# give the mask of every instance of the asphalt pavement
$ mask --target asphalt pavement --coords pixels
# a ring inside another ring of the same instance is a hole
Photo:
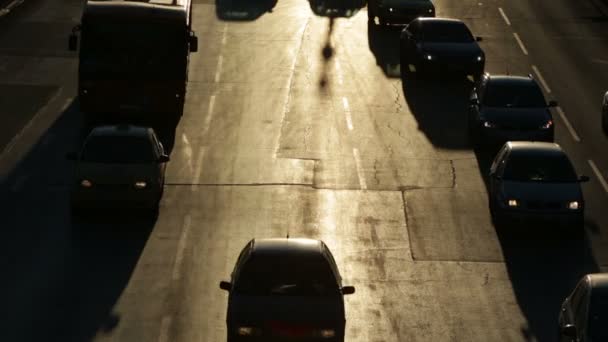
[[[588,205],[584,237],[551,229],[516,231],[496,230],[488,213],[486,175],[491,156],[471,150],[466,131],[467,96],[473,84],[465,80],[415,81],[400,78],[397,31],[368,24],[364,8],[349,19],[316,17],[306,1],[286,0],[256,4],[194,0],[193,22],[199,39],[199,52],[192,55],[185,114],[175,126],[155,126],[171,154],[166,187],[158,218],[108,213],[85,222],[72,222],[68,208],[68,190],[72,169],[64,154],[77,149],[85,133],[75,94],[77,58],[67,50],[67,36],[81,13],[81,0],[40,0],[28,2],[0,20],[0,210],[2,222],[2,341],[225,341],[226,293],[218,288],[219,281],[228,278],[241,248],[252,238],[292,236],[323,239],[332,251],[346,283],[356,286],[356,294],[346,297],[346,342],[451,341],[554,341],[559,304],[583,274],[603,270],[608,264],[608,185],[608,160],[603,152],[608,141],[598,126],[601,95],[608,87],[608,20],[591,1],[436,1],[437,15],[463,19],[481,37],[489,73],[532,74],[542,83],[547,97],[561,103],[555,112],[556,139],[572,157],[579,172],[592,178],[583,186]]]

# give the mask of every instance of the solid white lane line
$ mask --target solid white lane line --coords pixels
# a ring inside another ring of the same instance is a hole
[[[202,136],[205,136],[209,129],[214,111],[214,107],[216,95],[211,95],[209,102],[207,116],[206,116],[203,128]]]
[[[345,112],[347,126],[349,130],[353,130],[352,118],[348,100],[346,97],[343,97],[342,99]]]
[[[524,55],[528,55],[528,52],[519,36],[515,31],[513,34]]]
[[[511,23],[506,14],[503,10],[503,9],[499,7],[498,9],[505,22],[508,26],[511,26]]]
[[[160,330],[158,340],[158,342],[167,342],[169,341],[168,337],[169,330],[171,326],[172,321],[172,317],[170,316],[164,316],[161,321]]]
[[[220,76],[223,63],[223,57],[221,54],[218,59],[215,76],[215,83],[219,83],[220,79]]]
[[[600,182],[604,190],[604,191],[608,193],[608,184],[605,179],[602,175],[599,169],[594,162],[594,161],[590,159],[588,162],[596,176]]]
[[[175,280],[179,280],[181,277],[181,270],[183,261],[184,253],[187,243],[191,225],[191,216],[186,214],[184,221],[181,235],[178,244],[173,270],[172,279]]]
[[[364,173],[362,167],[361,159],[360,158],[359,151],[357,148],[353,148],[353,153],[355,160],[357,172],[359,180],[360,188],[363,190],[367,190],[367,186]]]
[[[580,138],[570,123],[561,107],[556,107],[556,110],[560,116],[567,128],[573,138],[576,142],[580,142]]]
[[[547,94],[551,93],[551,89],[549,88],[548,83],[547,83],[537,67],[534,65],[532,65],[532,68],[534,72],[538,78],[546,92]]]

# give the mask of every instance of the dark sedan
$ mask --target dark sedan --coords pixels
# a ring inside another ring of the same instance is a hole
[[[553,118],[548,108],[558,104],[554,101],[547,103],[537,82],[532,77],[510,76],[496,76],[484,74],[478,86],[471,92],[468,124],[470,136],[475,144],[480,147],[494,147],[498,148],[507,141],[539,141],[554,142],[554,129]]]
[[[409,23],[414,19],[418,17],[435,17],[435,7],[431,0],[368,0],[368,18],[370,22],[373,22],[377,16],[380,25],[405,25]]]
[[[608,274],[604,273],[588,274],[581,279],[573,291],[564,301],[561,308],[558,319],[559,331],[559,342],[583,342],[608,341],[608,307],[606,304],[608,301]]]
[[[401,31],[400,42],[401,70],[407,73],[411,64],[414,68],[417,74],[433,73],[443,75],[447,74],[470,75],[476,80],[480,79],[485,67],[485,54],[478,44],[482,37],[474,37],[468,27],[461,20],[442,18],[416,18]]]
[[[585,176],[578,176],[569,158],[558,144],[544,142],[507,142],[498,153],[491,166],[489,174],[490,182],[489,204],[493,219],[497,222],[505,220],[536,221],[571,224],[574,229],[582,228],[584,216],[585,203],[580,183],[590,179]]]
[[[232,273],[230,282],[224,281],[220,282],[220,288],[229,291],[227,318],[227,338],[228,342],[241,341],[343,341],[344,337],[345,317],[343,295],[354,293],[354,286],[342,286],[340,274],[331,252],[322,241],[309,239],[279,238],[277,239],[255,239],[250,241],[241,252]]]

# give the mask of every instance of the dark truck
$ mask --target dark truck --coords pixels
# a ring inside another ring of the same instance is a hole
[[[368,0],[368,19],[372,24],[377,16],[380,25],[406,25],[414,19],[418,17],[435,17],[435,8],[431,0]]]
[[[156,117],[170,115],[181,116],[183,109],[188,75],[189,53],[198,51],[198,40],[192,29],[191,0],[140,0],[136,1],[108,0],[88,0],[85,5],[80,25],[75,26],[69,38],[69,48],[73,51],[78,50],[78,33],[80,33],[79,68],[78,73],[78,93],[81,112],[85,113],[89,120],[110,115]]]

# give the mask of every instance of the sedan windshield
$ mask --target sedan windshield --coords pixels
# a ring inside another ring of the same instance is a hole
[[[588,333],[591,341],[608,341],[608,329],[605,328],[608,326],[608,306],[606,305],[608,298],[608,289],[599,287],[592,290],[592,294],[588,316]]]
[[[503,177],[506,180],[516,181],[551,182],[577,182],[577,176],[571,163],[565,155],[559,154],[525,154],[521,155],[511,155],[505,169]]]
[[[86,162],[105,163],[149,163],[155,161],[155,154],[151,142],[145,137],[115,136],[94,136],[87,141],[82,153],[81,160]]]
[[[543,94],[537,85],[533,83],[524,84],[511,82],[496,82],[488,84],[484,98],[484,105],[492,107],[528,107],[526,108],[546,107],[546,103]]]
[[[425,42],[444,43],[470,43],[474,41],[474,39],[470,31],[464,24],[456,22],[433,22],[423,24],[423,39]]]
[[[294,258],[279,258],[275,256],[255,256],[244,265],[235,283],[235,292],[240,294],[253,295],[311,296],[330,296],[339,294],[337,282],[327,262],[321,258],[316,259],[298,260]]]

